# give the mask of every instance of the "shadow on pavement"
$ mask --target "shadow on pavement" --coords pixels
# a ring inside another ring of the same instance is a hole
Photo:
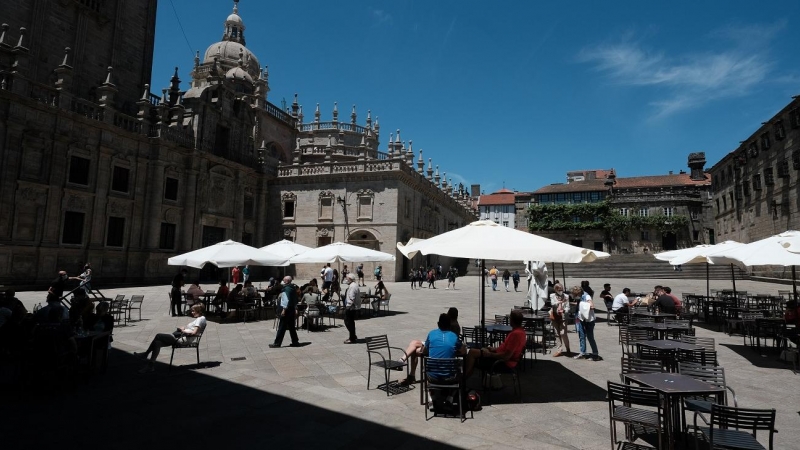
[[[756,367],[784,369],[791,368],[791,363],[779,360],[780,352],[775,348],[762,346],[760,350],[754,346],[738,345],[721,343],[720,345],[728,348],[747,360]]]
[[[202,370],[219,362],[168,368],[166,364],[157,364],[155,373],[137,374],[143,361],[125,352],[112,349],[107,373],[94,376],[71,387],[57,379],[49,386],[34,386],[27,389],[7,389],[0,407],[0,432],[12,448],[46,448],[52,446],[75,448],[112,448],[117,449],[172,448],[189,443],[191,447],[227,449],[278,448],[375,449],[457,448],[436,441],[334,411],[211,376]]]

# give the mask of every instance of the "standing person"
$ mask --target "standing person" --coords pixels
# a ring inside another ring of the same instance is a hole
[[[378,281],[380,281],[382,277],[382,267],[383,266],[379,265],[375,268],[374,273],[375,279]]]
[[[421,265],[417,272],[418,287],[421,289],[424,281],[426,280],[426,272],[422,266]]]
[[[191,307],[191,314],[194,320],[185,327],[179,327],[173,334],[160,333],[155,336],[147,350],[143,353],[135,353],[135,355],[146,359],[150,356],[146,366],[139,371],[139,373],[148,373],[154,371],[154,365],[161,348],[171,346],[179,342],[184,343],[189,343],[194,341],[200,335],[204,332],[207,322],[204,316],[204,307],[201,303]]]
[[[91,287],[92,271],[90,263],[87,262],[84,266],[81,274],[76,277],[71,277],[68,279],[76,280],[80,281],[80,285],[83,289],[87,295],[91,292]]]
[[[497,291],[497,285],[498,271],[495,265],[489,271],[489,277],[491,281],[493,291]]]
[[[565,321],[565,315],[569,310],[569,295],[565,293],[563,287],[560,283],[554,285],[554,293],[550,295],[550,301],[551,305],[550,314],[551,323],[556,335],[558,346],[557,350],[553,353],[553,357],[557,357],[571,353],[569,341]]]
[[[322,269],[321,274],[323,282],[322,288],[323,294],[322,300],[326,301],[330,298],[331,294],[331,288],[333,283],[334,273],[329,262],[325,267]]]
[[[341,274],[341,280],[343,283],[346,277],[349,272],[348,267],[345,263],[343,266],[343,268]]]
[[[512,279],[514,287],[514,291],[517,292],[518,292],[518,287],[520,280],[520,275],[518,272],[518,270],[515,270],[514,274],[512,274]]]
[[[408,275],[410,280],[411,289],[413,290],[416,289],[416,271],[412,268]]]
[[[507,269],[505,269],[502,275],[504,285],[506,292],[509,292],[509,283],[511,275],[510,271]]]
[[[356,334],[355,317],[360,306],[360,292],[359,285],[355,282],[355,278],[352,274],[348,274],[348,280],[349,282],[345,297],[345,305],[346,309],[345,314],[345,325],[349,333],[349,338],[343,342],[346,344],[356,344],[358,339]]]
[[[240,283],[241,274],[241,270],[237,267],[239,266],[234,266],[231,270],[231,276],[232,284],[236,285]]]
[[[185,284],[185,278],[188,273],[187,269],[181,269],[173,278],[171,286],[172,286],[171,293],[171,313],[173,317],[182,315],[181,312],[182,296],[181,289]]]
[[[599,356],[596,342],[594,336],[595,315],[592,297],[579,286],[574,286],[571,291],[572,297],[581,299],[578,302],[578,308],[576,316],[576,327],[579,337],[580,349],[580,353],[573,358],[576,359],[590,358],[594,361],[599,361],[603,359]],[[592,355],[586,355],[586,344],[587,338],[592,350]]]
[[[359,263],[356,270],[358,278],[358,285],[361,286],[366,286],[364,280],[364,278],[363,263]]]
[[[59,298],[63,297],[63,293],[66,287],[66,282],[69,278],[66,271],[62,271],[64,270],[58,272],[57,278],[51,282],[48,292],[55,295]]]
[[[455,290],[455,283],[457,275],[458,269],[454,267],[450,267],[450,269],[447,274],[448,281],[448,285],[446,289],[450,289],[450,288],[452,284],[452,289]]]
[[[296,320],[296,308],[298,301],[298,287],[292,283],[292,277],[287,275],[283,278],[280,299],[280,319],[274,343],[268,345],[271,348],[280,348],[287,329],[289,331],[292,342],[289,346],[294,347],[300,346],[299,339],[295,328]]]
[[[427,274],[428,288],[431,289],[436,289],[435,284],[436,278],[436,274],[435,267],[431,266]]]
[[[250,272],[249,265],[245,265],[243,269],[241,269],[241,271],[243,279],[243,283],[246,285],[250,278]]]
[[[594,297],[594,292],[592,288],[591,288],[589,284],[590,284],[588,280],[585,280],[581,281],[581,287],[583,291],[583,292],[587,293],[590,297]]]

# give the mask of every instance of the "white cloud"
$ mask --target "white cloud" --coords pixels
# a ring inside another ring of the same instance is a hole
[[[391,14],[383,10],[373,9],[370,11],[373,19],[373,26],[376,27],[384,25],[392,25],[393,22]]]
[[[729,47],[716,51],[670,56],[658,51],[648,51],[640,43],[625,41],[615,44],[603,44],[581,50],[577,58],[579,62],[592,64],[597,71],[605,74],[608,79],[619,85],[646,87],[659,87],[657,94],[663,97],[649,102],[655,109],[654,117],[663,117],[685,110],[698,107],[718,99],[748,95],[766,79],[775,65],[765,56],[767,52],[761,47],[774,37],[785,25],[780,23],[771,27],[749,26],[744,33],[750,37],[747,45],[742,44],[741,35],[734,39],[732,30],[727,28],[711,33],[716,37],[725,38]]]

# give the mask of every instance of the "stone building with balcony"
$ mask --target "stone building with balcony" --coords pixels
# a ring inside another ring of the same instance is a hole
[[[552,184],[533,192],[533,205],[565,205],[545,219],[537,218],[533,210],[529,218],[532,232],[578,246],[615,253],[650,253],[714,242],[715,237],[710,216],[710,178],[704,171],[705,153],[691,153],[688,158],[689,173],[631,177],[617,177],[615,170],[605,171],[605,178],[584,175],[584,171],[569,172],[572,181],[566,184]],[[597,208],[569,208],[570,205],[593,205]],[[582,180],[575,181],[575,173],[581,174]]]
[[[784,231],[800,229],[800,181],[800,100],[796,97],[775,115],[764,122],[734,150],[711,167],[710,171],[713,181],[713,218],[719,241],[732,240],[747,243],[762,239]],[[763,268],[755,271],[766,273],[777,274],[784,272],[782,268]]]
[[[368,114],[365,125],[357,125],[355,107],[348,122],[339,122],[336,108],[331,122],[322,122],[317,108],[314,121],[306,124],[297,98],[287,111],[268,102],[269,77],[256,56],[245,45],[245,25],[235,0],[233,12],[223,23],[223,38],[195,56],[188,86],[183,90],[178,68],[163,90],[149,88],[154,45],[156,0],[125,2],[120,0],[47,2],[28,0],[5,12],[9,23],[0,30],[0,204],[5,213],[0,218],[0,284],[44,284],[61,268],[73,275],[84,262],[91,261],[97,282],[164,282],[177,270],[166,265],[168,257],[230,238],[259,247],[287,237],[312,247],[328,242],[319,236],[358,243],[396,254],[395,241],[430,236],[474,219],[464,187],[455,188],[430,167],[424,175],[421,151],[414,170],[414,152],[399,137],[390,140],[388,153],[378,152],[380,126]],[[387,276],[402,276],[403,270],[383,265]],[[290,217],[286,198],[295,198]]]

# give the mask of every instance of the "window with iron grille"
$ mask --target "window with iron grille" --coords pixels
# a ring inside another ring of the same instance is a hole
[[[620,208],[619,210],[619,214],[622,216],[627,217],[629,216],[629,212],[628,208]]]
[[[754,174],[752,177],[752,183],[753,189],[754,191],[758,191],[762,189],[761,184],[761,178],[760,174]]]
[[[761,144],[762,150],[764,150],[769,149],[771,145],[769,135],[767,132],[761,134]]]
[[[780,161],[779,159],[777,166],[778,172],[778,176],[782,178],[790,177],[789,176],[789,164],[787,159],[781,159]]]
[[[750,189],[750,184],[748,180],[744,180],[742,184],[742,188],[743,194],[745,197],[749,197],[751,192]]]
[[[785,136],[785,132],[784,127],[782,120],[780,120],[775,123],[774,128],[774,134],[776,141],[784,140]]]
[[[741,200],[742,198],[742,185],[738,184],[734,187],[735,198],[738,200]]]
[[[797,170],[800,169],[800,150],[794,150],[792,153],[792,160],[793,168]]]
[[[800,127],[800,112],[797,108],[790,110],[790,124],[792,128],[796,128]]]
[[[159,242],[159,249],[171,250],[175,248],[176,226],[175,224],[167,223],[161,223],[160,237]]]
[[[638,215],[641,217],[647,217],[649,214],[649,212],[647,208],[641,208],[640,210],[639,208]]]
[[[671,207],[667,207],[663,208],[663,215],[667,217],[672,217],[673,215],[673,208]]]
[[[769,186],[770,185],[774,185],[774,179],[773,170],[770,166],[770,168],[765,168],[764,171],[764,184]]]
[[[759,152],[757,144],[755,142],[751,142],[748,147],[748,155],[752,158],[753,158],[757,157]]]

